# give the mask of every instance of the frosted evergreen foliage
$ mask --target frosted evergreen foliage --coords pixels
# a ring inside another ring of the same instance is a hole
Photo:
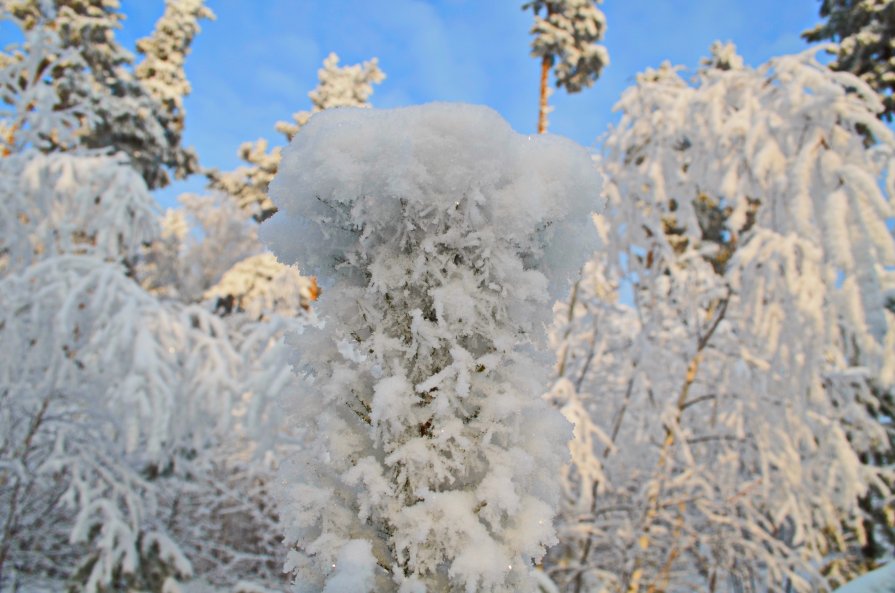
[[[273,147],[268,152],[268,142],[262,138],[252,142],[246,142],[241,145],[236,155],[247,164],[228,172],[213,170],[208,173],[210,181],[209,188],[231,195],[239,207],[253,215],[256,220],[262,221],[270,217],[276,210],[267,194],[268,186],[276,174],[281,158],[281,146]]]
[[[58,96],[60,83],[49,79],[47,75],[52,68],[64,64],[83,64],[76,52],[64,49],[57,33],[45,27],[38,27],[26,32],[20,48],[12,47],[9,54],[0,52],[0,152],[4,157],[30,147],[47,150],[54,147],[69,148],[78,144],[77,134],[81,125],[79,118],[81,111],[72,107],[62,108]],[[69,75],[75,79],[82,77],[78,71],[68,69]]]
[[[26,39],[28,32],[40,29],[50,29],[57,32],[62,48],[77,54],[78,58],[55,62],[55,67],[46,71],[57,94],[55,109],[76,112],[80,118],[79,140],[82,145],[90,148],[123,151],[151,188],[163,187],[170,182],[171,173],[180,178],[198,170],[197,157],[192,151],[181,146],[182,113],[173,120],[166,106],[154,94],[159,91],[158,80],[144,74],[150,89],[132,71],[134,56],[117,42],[114,34],[124,16],[118,10],[118,0],[3,0],[2,10],[21,30]],[[151,37],[157,42],[149,49],[153,57],[161,55],[160,36]],[[34,50],[24,47],[15,51],[22,53]],[[49,148],[63,148],[55,143]],[[176,119],[181,125],[174,125]]]
[[[609,56],[605,47],[598,44],[605,34],[606,24],[605,16],[597,6],[601,0],[537,0],[523,4],[523,10],[532,9],[535,15],[535,22],[530,33],[535,37],[532,43],[532,56],[548,60],[553,68],[557,87],[564,88],[569,92],[578,92],[593,85],[605,66],[609,65]]]
[[[742,69],[746,66],[743,59],[736,51],[736,46],[732,43],[723,43],[719,41],[715,41],[710,48],[711,56],[700,61],[705,69],[734,70]]]
[[[200,30],[199,19],[214,19],[214,13],[204,5],[204,0],[166,0],[164,13],[157,23],[155,31],[152,35],[137,42],[137,50],[146,57],[135,68],[136,77],[151,96],[161,102],[170,118],[166,125],[178,131],[183,131],[185,113],[183,102],[184,97],[190,94],[191,88],[184,71],[185,61],[193,40]]]
[[[318,71],[319,85],[309,94],[313,109],[293,114],[293,123],[281,121],[275,127],[290,140],[309,119],[313,114],[329,108],[340,107],[369,107],[369,98],[373,91],[372,85],[383,81],[386,75],[379,69],[376,57],[359,65],[339,66],[339,57],[332,52],[324,61],[324,67]],[[273,147],[269,152],[267,140],[261,139],[254,142],[246,142],[239,147],[238,157],[249,164],[230,172],[223,173],[213,170],[209,174],[211,188],[227,193],[235,198],[240,207],[252,213],[257,220],[262,221],[270,217],[276,210],[268,196],[268,187],[277,172],[281,157],[281,147]]]
[[[550,396],[576,424],[560,532],[561,543],[544,565],[563,591],[815,591],[842,583],[864,564],[862,547],[877,536],[861,500],[871,495],[883,505],[892,505],[892,468],[871,466],[866,461],[890,446],[877,414],[878,394],[892,391],[895,345],[895,314],[883,305],[892,288],[895,241],[885,222],[891,219],[895,138],[875,116],[883,108],[876,94],[853,75],[829,71],[809,53],[778,58],[757,69],[748,68],[724,46],[718,45],[692,85],[669,65],[642,74],[617,104],[623,118],[606,139],[601,164],[609,206],[596,220],[601,242],[600,255],[589,264],[569,304],[557,308],[553,343],[558,352],[560,378]],[[620,292],[628,292],[631,306],[620,303]]]
[[[292,338],[301,355],[296,365],[306,384],[286,399],[306,440],[305,447],[283,463],[281,505],[291,550],[286,568],[295,573],[297,591],[535,591],[532,565],[556,539],[551,524],[559,488],[547,469],[563,464],[568,425],[540,399],[546,377],[540,343],[549,302],[564,291],[592,242],[589,213],[599,193],[597,174],[585,151],[562,138],[518,136],[493,110],[463,105],[434,104],[386,111],[339,109],[316,115],[288,147],[270,193],[279,211],[262,229],[277,256],[320,275],[328,288],[316,308],[326,326]]]
[[[895,105],[892,93],[895,88],[895,17],[895,3],[891,0],[822,0],[820,16],[827,20],[802,34],[807,41],[832,41],[830,52],[836,56],[830,65],[833,69],[852,73],[858,76],[882,95],[885,108],[881,115],[890,121]]]
[[[287,316],[297,316],[302,314],[302,310],[308,310],[315,297],[310,280],[293,267],[282,265],[271,253],[262,253],[244,259],[229,269],[214,286],[210,287],[203,296],[207,299],[213,300],[226,309],[244,312],[253,319],[259,319],[271,314]]]
[[[339,56],[331,52],[324,61],[323,66],[318,72],[319,85],[308,95],[312,103],[312,110],[299,112],[293,114],[293,123],[278,121],[276,129],[291,139],[309,120],[311,116],[323,110],[338,107],[368,107],[368,100],[373,91],[373,84],[381,83],[385,78],[385,74],[378,68],[378,60],[374,58],[364,63],[347,66],[339,66]]]
[[[129,62],[132,58],[131,54],[115,41],[114,31],[120,28],[124,17],[118,10],[120,6],[119,0],[3,0],[3,8],[6,15],[15,19],[23,30],[28,31],[48,24],[59,33],[65,47],[76,48],[98,81],[111,82],[117,66]]]

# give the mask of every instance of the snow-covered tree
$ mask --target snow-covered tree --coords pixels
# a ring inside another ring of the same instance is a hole
[[[293,122],[280,121],[276,125],[276,130],[283,133],[289,141],[309,120],[312,115],[326,109],[340,107],[369,107],[368,99],[373,92],[372,85],[383,81],[386,75],[379,69],[376,57],[364,63],[347,66],[339,66],[339,57],[331,52],[318,72],[318,86],[308,94],[312,104],[311,110],[298,112],[293,115]],[[262,221],[274,214],[276,210],[267,195],[269,184],[276,174],[281,157],[281,147],[274,147],[268,153],[266,140],[260,139],[254,142],[247,142],[240,146],[238,156],[249,165],[224,173],[215,170],[209,171],[210,187],[233,196],[241,207],[252,213],[258,221]]]
[[[195,575],[225,584],[238,578],[277,582],[269,564],[281,556],[272,498],[268,491],[282,426],[272,402],[292,384],[282,334],[302,321],[278,318],[252,324],[262,314],[300,311],[300,280],[278,281],[295,291],[290,301],[244,305],[250,314],[222,319],[213,313],[213,301],[191,303],[145,291],[136,280],[144,243],[157,232],[145,183],[136,171],[117,158],[28,151],[0,159],[2,219],[18,221],[0,240],[5,265],[0,270],[0,472],[4,485],[0,490],[0,583],[4,590],[20,585],[55,588],[66,582],[87,592],[124,588],[171,592],[177,581]]]
[[[267,315],[274,314],[293,316],[300,314],[302,309],[308,310],[317,297],[316,282],[302,275],[294,267],[282,265],[271,253],[261,253],[240,261],[223,274],[219,282],[207,290],[203,296],[207,299],[214,299],[218,308],[222,308],[227,312],[234,310],[244,312],[252,318],[260,319]]]
[[[226,195],[214,194],[209,196],[183,195],[179,198],[180,208],[168,210],[162,219],[161,235],[144,249],[140,263],[139,276],[144,287],[151,292],[188,303],[197,303],[202,301],[206,292],[211,288],[237,263],[262,251],[263,247],[257,237],[257,224]]]
[[[157,207],[136,162],[116,144],[91,147],[82,143],[86,123],[100,119],[89,96],[60,98],[63,86],[90,85],[84,51],[104,53],[103,45],[65,44],[58,26],[79,13],[66,2],[59,10],[68,16],[54,20],[51,2],[39,5],[44,12],[28,13],[29,2],[11,7],[35,18],[24,29],[23,45],[0,62],[0,91],[7,108],[0,114],[4,140],[0,169],[0,532],[0,586],[1,590],[146,591],[173,593],[184,580],[194,576],[218,585],[277,584],[285,552],[279,544],[277,518],[268,486],[287,434],[273,402],[293,384],[282,334],[304,321],[298,273],[274,262],[246,273],[257,277],[248,286],[231,267],[261,253],[254,222],[225,196],[183,198],[190,215],[171,213],[159,225]],[[215,315],[216,296],[203,294],[224,279],[238,290],[239,306],[227,316]],[[101,25],[108,15],[95,6],[86,13],[98,28],[90,34],[109,41]],[[202,240],[189,225],[202,227]],[[283,299],[286,286],[296,291]]]
[[[373,92],[373,84],[381,83],[385,78],[385,74],[378,68],[378,60],[374,58],[361,64],[346,66],[339,66],[339,57],[334,53],[330,53],[324,61],[323,66],[318,72],[318,86],[308,95],[312,103],[311,111],[303,111],[293,114],[293,122],[277,122],[276,129],[291,140],[313,115],[327,109],[339,107],[369,107],[368,99]]]
[[[862,549],[877,530],[860,501],[871,495],[892,514],[892,470],[869,463],[869,457],[890,447],[877,413],[880,393],[892,393],[895,365],[895,313],[884,304],[894,288],[895,241],[885,222],[891,220],[895,137],[876,117],[883,107],[874,91],[851,74],[830,71],[810,53],[778,58],[756,69],[746,68],[730,47],[718,44],[691,85],[668,65],[641,75],[618,103],[623,118],[606,139],[602,160],[608,208],[596,220],[602,242],[601,254],[589,264],[568,306],[558,307],[554,339],[561,377],[550,396],[576,425],[558,546],[545,566],[564,591],[814,591],[840,583],[863,565]]]
[[[895,98],[891,95],[895,87],[895,3],[891,0],[822,0],[820,16],[827,20],[802,34],[807,41],[830,41],[833,45],[830,51],[836,56],[830,66],[836,70],[849,72],[858,76],[883,96],[884,109],[879,115],[890,121],[895,110]]]
[[[204,0],[166,0],[164,13],[157,23],[153,34],[137,42],[137,51],[145,56],[135,69],[136,76],[146,91],[163,105],[167,118],[164,124],[166,129],[171,129],[179,133],[183,131],[185,114],[183,100],[191,91],[191,87],[186,77],[184,67],[192,42],[200,30],[199,19],[214,19],[214,13],[204,5]]]
[[[578,92],[593,85],[603,69],[609,62],[609,56],[605,47],[596,43],[603,39],[606,27],[605,16],[597,6],[603,0],[534,0],[523,4],[522,10],[533,10],[535,21],[530,33],[535,37],[532,43],[532,56],[541,59],[538,128],[538,133],[546,133],[549,95],[549,71],[553,69],[556,87],[565,89],[570,93]]]
[[[174,425],[171,386],[167,383],[177,358],[172,353],[182,334],[172,330],[172,317],[139,289],[121,264],[132,259],[141,236],[134,227],[136,223],[151,233],[152,222],[138,218],[151,198],[139,174],[113,158],[25,152],[0,160],[3,176],[2,201],[20,231],[3,237],[1,249],[10,256],[0,282],[3,404],[2,449],[5,487],[1,495],[5,533],[0,554],[3,585],[15,584],[19,578],[72,578],[90,592],[125,582],[158,590],[169,576],[189,576],[190,566],[154,519],[152,490],[141,471],[166,459]],[[160,582],[150,586],[144,580],[161,569]],[[96,229],[84,221],[100,222]]]
[[[87,84],[83,74],[83,61],[77,52],[63,47],[62,41],[56,31],[47,27],[34,27],[24,32],[23,39],[19,47],[10,49],[10,54],[0,52],[0,142],[4,158],[29,146],[46,151],[56,148],[67,149],[78,145],[79,112],[74,106],[61,107],[58,98],[61,84],[59,80],[50,80],[46,73],[54,69],[60,70],[76,80],[67,84]],[[64,69],[63,64],[78,65]]]
[[[436,104],[419,107],[378,111],[347,109],[327,111],[311,119],[286,150],[270,194],[279,211],[262,229],[279,259],[293,261],[326,279],[329,287],[316,307],[326,326],[292,337],[304,386],[284,399],[306,440],[302,448],[283,462],[281,504],[290,551],[287,568],[296,574],[296,590],[361,593],[373,591],[533,591],[532,564],[555,541],[552,520],[559,487],[549,470],[563,464],[568,427],[540,398],[547,378],[541,338],[550,300],[566,289],[593,236],[588,214],[600,191],[596,171],[584,150],[561,138],[518,136],[489,108]]]
[[[254,142],[246,142],[241,145],[237,153],[240,159],[247,163],[231,171],[223,172],[213,169],[207,172],[210,181],[209,187],[213,190],[222,192],[233,197],[240,208],[248,212],[258,221],[265,220],[277,212],[267,194],[268,186],[276,174],[281,158],[281,146],[274,147],[268,151],[268,142],[264,139],[259,139]]]
[[[158,69],[165,51],[170,50],[167,60],[180,62],[188,49],[191,35],[169,35],[164,33],[175,19],[172,13],[177,6],[194,6],[175,1],[163,16],[156,34],[143,42],[146,58],[141,76],[133,72],[134,56],[117,42],[114,34],[124,16],[118,11],[118,0],[3,0],[2,11],[26,34],[33,30],[51,31],[58,36],[62,48],[73,52],[79,59],[56,60],[53,67],[44,69],[43,74],[52,79],[57,109],[75,112],[80,122],[79,141],[86,147],[105,150],[112,149],[125,152],[151,189],[169,184],[171,171],[178,178],[199,170],[195,153],[181,146],[182,113],[171,112],[173,96],[188,89],[183,86],[163,88],[167,83]],[[34,63],[35,59],[28,56],[29,46],[20,46],[2,59],[6,63]],[[195,33],[195,19],[206,15],[208,11],[200,6],[187,11],[193,23],[188,33]],[[32,84],[29,80],[19,78],[21,85]],[[58,148],[52,138],[46,138],[53,148]]]

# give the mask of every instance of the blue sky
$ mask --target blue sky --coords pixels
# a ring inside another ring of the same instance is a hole
[[[265,137],[277,145],[284,140],[273,129],[274,123],[310,106],[307,94],[316,84],[318,67],[330,50],[339,54],[343,65],[377,57],[387,79],[376,87],[372,100],[376,107],[392,107],[436,101],[459,101],[489,105],[503,115],[517,131],[528,133],[536,128],[539,63],[529,56],[531,14],[520,10],[521,1],[506,0],[208,0],[218,20],[204,23],[186,67],[194,92],[186,101],[187,117],[186,143],[197,147],[203,165],[227,170],[240,164],[235,152],[241,142]],[[807,46],[798,35],[818,21],[818,0],[607,0],[602,6],[609,24],[605,41],[612,62],[594,87],[572,96],[558,90],[551,99],[550,131],[567,136],[586,146],[596,147],[598,138],[616,118],[611,108],[637,73],[664,60],[694,68],[714,40],[733,41],[749,64],[757,65],[776,55],[800,51]],[[123,0],[122,9],[128,17],[120,37],[127,46],[150,31],[163,8],[163,0]],[[160,193],[160,200],[169,205],[179,191],[202,191],[203,181],[197,178]]]

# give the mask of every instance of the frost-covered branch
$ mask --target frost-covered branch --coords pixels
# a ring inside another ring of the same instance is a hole
[[[866,526],[871,492],[876,506],[891,498],[892,470],[871,460],[886,456],[891,443],[877,405],[892,388],[895,321],[882,296],[892,290],[895,242],[885,223],[892,218],[893,136],[874,116],[883,108],[875,94],[855,76],[827,71],[810,53],[776,59],[757,69],[746,68],[731,46],[716,43],[694,82],[685,81],[670,65],[643,73],[618,103],[623,119],[607,138],[601,163],[610,205],[596,220],[603,249],[585,270],[573,304],[556,309],[555,347],[562,357],[562,376],[550,396],[576,424],[560,538],[545,567],[564,591],[587,587],[609,591],[716,591],[728,585],[753,590],[784,588],[805,592],[840,582],[865,565],[865,543],[879,535]],[[622,291],[629,291],[631,305],[618,302]],[[577,517],[591,516],[582,530]],[[615,509],[597,516],[592,508]]]

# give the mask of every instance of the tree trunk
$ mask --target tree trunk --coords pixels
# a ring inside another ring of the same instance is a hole
[[[547,126],[548,94],[549,71],[551,64],[550,56],[543,56],[541,66],[539,105],[538,128],[538,134],[542,134],[546,132]]]

